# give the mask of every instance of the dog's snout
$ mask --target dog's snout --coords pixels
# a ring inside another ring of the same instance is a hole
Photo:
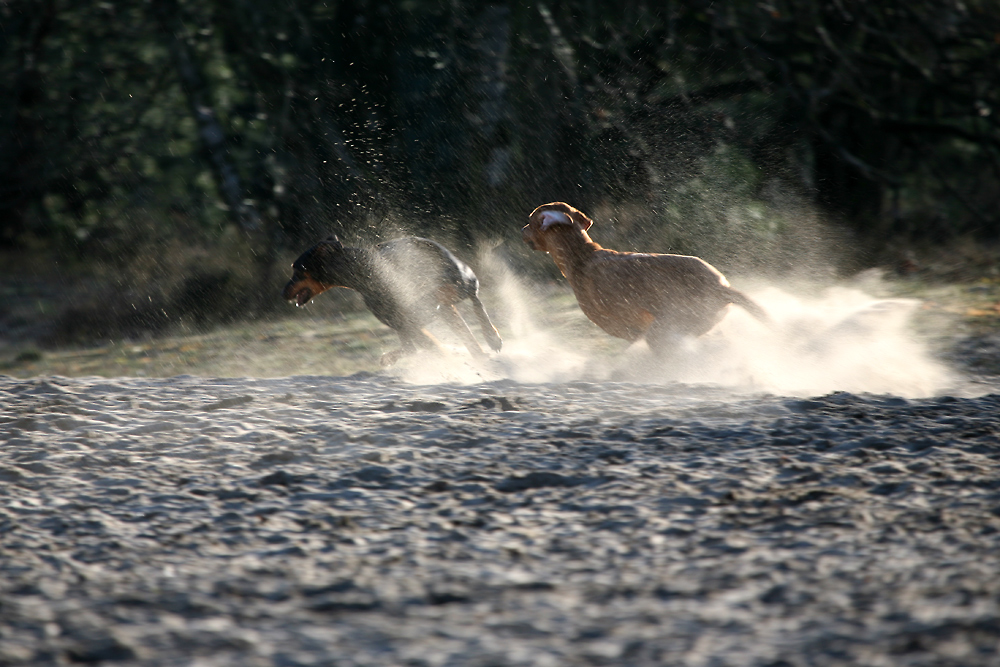
[[[534,240],[534,234],[529,223],[529,225],[525,225],[522,229],[522,238],[523,242],[532,247],[532,249],[537,249],[537,246]]]

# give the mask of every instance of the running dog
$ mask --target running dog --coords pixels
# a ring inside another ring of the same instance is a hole
[[[532,249],[549,253],[570,284],[585,315],[608,334],[633,342],[644,338],[655,353],[661,354],[669,350],[679,336],[703,336],[725,316],[729,304],[739,305],[760,321],[769,322],[766,312],[745,294],[732,288],[724,276],[707,262],[692,256],[622,252],[605,249],[590,238],[587,232],[593,221],[579,210],[563,202],[554,202],[537,207],[522,230],[522,238]]]
[[[473,270],[436,241],[417,237],[406,237],[381,243],[371,248],[345,247],[336,236],[331,236],[305,251],[292,265],[293,275],[282,291],[283,298],[302,307],[321,293],[335,286],[357,290],[375,317],[398,333],[402,348],[383,355],[381,362],[385,367],[419,348],[440,349],[440,344],[424,329],[438,314],[451,327],[474,356],[481,359],[488,357],[454,305],[460,301],[470,299],[486,341],[493,350],[500,352],[503,342],[478,297],[479,282]]]

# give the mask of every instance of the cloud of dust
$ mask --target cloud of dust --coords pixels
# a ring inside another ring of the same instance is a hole
[[[420,354],[402,361],[395,372],[404,380],[420,384],[443,382],[475,383],[506,378],[520,382],[539,383],[576,380],[657,383],[682,382],[730,387],[733,391],[799,396],[820,395],[836,391],[898,395],[913,398],[938,394],[957,384],[958,375],[932,356],[910,327],[910,319],[921,303],[917,300],[876,298],[857,287],[834,286],[815,294],[812,290],[765,287],[747,292],[768,312],[774,322],[768,327],[734,305],[721,323],[704,337],[681,339],[674,353],[658,359],[643,342],[632,345],[614,339],[587,322],[575,303],[565,305],[565,318],[551,325],[554,300],[540,287],[518,277],[504,261],[487,254],[480,257],[479,270],[490,286],[488,307],[504,336],[504,349],[485,365],[475,363],[463,349],[456,348],[450,359]]]
[[[549,306],[546,291],[519,278],[511,267],[493,253],[481,250],[478,260],[477,275],[490,285],[489,294],[480,293],[488,312],[504,338],[502,353],[492,356],[487,365],[476,362],[463,347],[445,345],[452,351],[447,358],[424,354],[403,358],[391,371],[405,381],[418,384],[433,384],[443,382],[472,383],[505,379],[528,383],[564,382],[583,378],[596,379],[587,371],[592,362],[587,346],[578,346],[555,329],[540,324],[541,315]],[[481,342],[481,333],[472,325],[474,333]],[[472,324],[473,319],[463,312],[466,321]]]
[[[911,299],[878,299],[855,288],[833,287],[816,296],[800,296],[773,286],[750,294],[773,318],[773,326],[765,326],[735,307],[717,327],[703,338],[683,340],[673,356],[654,362],[651,354],[643,345],[631,347],[616,369],[619,378],[650,382],[675,381],[691,383],[708,383],[745,390],[795,396],[820,395],[836,391],[898,395],[911,398],[934,395],[956,384],[957,375],[933,357],[909,327],[911,317],[921,302]]]

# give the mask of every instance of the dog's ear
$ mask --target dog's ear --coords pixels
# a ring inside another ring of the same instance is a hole
[[[593,222],[586,214],[572,207],[569,214],[573,221],[580,226],[583,231],[587,231],[592,226]]]
[[[330,244],[336,249],[342,249],[343,245],[336,234],[331,234],[323,241]]]
[[[555,225],[562,224],[577,225],[582,231],[586,231],[592,226],[593,222],[587,215],[575,208],[563,202],[554,202],[537,207],[532,213],[530,218],[534,219],[537,214],[541,222],[540,230],[544,231]]]
[[[567,213],[557,210],[546,210],[541,212],[540,216],[541,220],[540,230],[544,231],[556,225],[573,225],[573,221]]]

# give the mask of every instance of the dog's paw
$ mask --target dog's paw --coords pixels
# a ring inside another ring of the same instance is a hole
[[[493,330],[484,332],[489,346],[494,351],[499,353],[501,351],[503,342],[497,331]]]
[[[383,354],[380,359],[380,366],[384,368],[395,364],[403,355],[404,351],[401,349],[396,349]]]

